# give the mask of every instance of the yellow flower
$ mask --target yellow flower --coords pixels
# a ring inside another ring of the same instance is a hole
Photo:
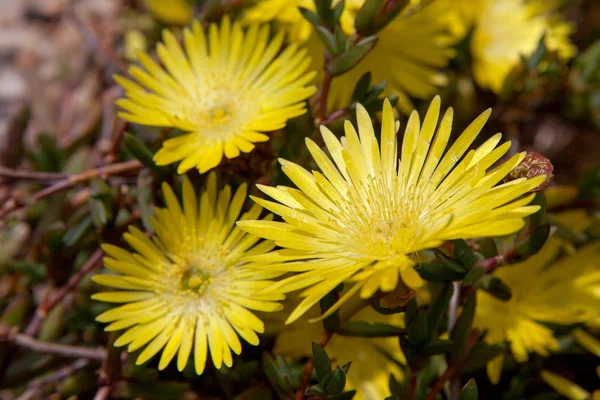
[[[270,138],[263,133],[283,128],[287,120],[306,113],[305,99],[314,93],[315,88],[307,85],[314,77],[314,73],[306,73],[310,61],[306,50],[301,50],[294,44],[280,52],[284,37],[281,32],[269,42],[269,26],[252,25],[245,33],[237,22],[232,25],[226,16],[219,26],[212,24],[206,37],[198,22],[184,32],[184,52],[172,33],[164,30],[164,43],[157,46],[158,56],[166,70],[144,53],[139,56],[143,69],[133,65],[128,72],[139,84],[122,77],[115,78],[126,89],[125,98],[118,101],[118,105],[126,111],[119,115],[129,121],[146,125],[175,127],[187,133],[165,141],[162,148],[155,155],[156,165],[165,165],[180,161],[178,172],[182,173],[194,167],[202,173],[218,165],[224,155],[228,158],[235,158],[242,152],[250,152],[254,147],[253,143],[266,141]]]
[[[557,1],[549,0],[479,0],[482,4],[476,19],[471,45],[473,60],[473,72],[476,80],[481,87],[488,88],[495,92],[500,92],[505,79],[512,69],[520,62],[521,56],[528,56],[536,49],[542,36],[546,35],[545,42],[549,49],[557,52],[561,58],[567,59],[576,54],[576,48],[569,40],[569,35],[573,32],[573,27],[552,13],[557,9]]]
[[[584,389],[570,381],[559,375],[552,373],[548,371],[544,370],[541,374],[542,379],[559,393],[564,396],[571,400],[586,400],[590,399],[591,394]]]
[[[407,113],[413,109],[408,96],[420,98],[430,98],[436,93],[439,86],[445,85],[446,77],[442,71],[454,54],[452,47],[455,41],[448,31],[448,20],[445,15],[452,9],[450,2],[438,5],[435,3],[412,15],[396,17],[387,27],[377,34],[379,41],[373,50],[353,69],[347,73],[333,79],[329,97],[329,109],[345,108],[350,101],[353,90],[360,77],[369,70],[372,74],[374,82],[387,81],[387,93],[400,96],[400,105]],[[292,5],[288,0],[263,0],[246,14],[246,21],[262,21],[276,20],[286,29],[297,33],[291,38],[303,42],[309,41],[307,45],[314,60],[313,67],[317,70],[323,70],[323,47],[312,33],[311,26],[296,9],[298,5],[314,10],[313,0],[294,0]],[[347,1],[340,23],[344,32],[349,35],[354,33],[354,19],[364,0]],[[403,13],[411,14],[410,8]]]
[[[494,274],[510,287],[512,292],[512,298],[506,302],[497,299],[484,291],[477,291],[477,306],[474,325],[487,332],[485,338],[490,344],[509,340],[511,350],[517,362],[524,362],[528,360],[528,353],[534,352],[545,356],[559,348],[559,344],[552,330],[542,324],[543,322],[568,325],[585,322],[598,315],[600,307],[600,275],[596,270],[600,257],[600,242],[593,243],[582,248],[574,254],[556,261],[563,246],[562,241],[555,237],[551,237],[540,252],[523,262],[497,270]],[[503,361],[501,357],[487,367],[490,378],[496,384],[499,380]]]
[[[164,369],[177,353],[177,366],[180,371],[185,367],[193,347],[195,370],[199,375],[204,371],[208,351],[216,368],[232,365],[232,351],[238,355],[241,350],[240,337],[252,345],[260,343],[257,334],[264,331],[264,323],[249,310],[273,312],[283,307],[277,302],[285,297],[277,294],[257,294],[261,290],[272,283],[268,279],[274,275],[267,271],[253,271],[240,259],[245,255],[261,254],[273,248],[273,244],[267,241],[257,244],[259,238],[244,233],[234,225],[246,198],[246,186],[242,184],[232,197],[231,188],[227,186],[217,193],[216,179],[213,173],[208,178],[207,188],[198,200],[191,184],[186,178],[183,183],[183,207],[167,184],[163,184],[163,191],[167,205],[166,209],[156,209],[152,224],[156,233],[150,240],[144,233],[133,227],[123,237],[135,251],[130,252],[106,243],[103,248],[107,255],[104,265],[118,275],[95,275],[94,281],[119,290],[94,294],[93,299],[113,303],[126,303],[101,314],[96,320],[109,324],[106,331],[126,330],[115,342],[116,347],[127,345],[129,353],[145,347],[137,359],[137,364],[142,364],[162,350],[158,369]],[[255,219],[260,215],[262,208],[254,205],[241,219]]]
[[[522,218],[537,211],[539,206],[527,206],[534,196],[520,197],[545,180],[544,175],[530,180],[521,179],[496,186],[524,157],[524,153],[517,154],[496,168],[490,169],[509,149],[510,142],[497,147],[502,135],[497,133],[475,150],[467,151],[489,117],[490,110],[486,111],[473,122],[444,154],[450,135],[453,111],[448,108],[436,131],[440,110],[440,97],[433,100],[421,127],[418,112],[413,112],[409,118],[401,150],[401,162],[398,161],[397,126],[390,103],[386,101],[383,110],[380,147],[367,111],[361,105],[357,107],[358,133],[348,120],[345,124],[346,136],[339,140],[325,127],[320,128],[330,157],[313,141],[307,139],[307,146],[321,172],[310,172],[288,160],[280,160],[284,172],[298,188],[258,186],[261,190],[278,202],[255,198],[256,202],[282,217],[286,222],[246,221],[238,223],[244,230],[275,241],[283,249],[251,258],[255,261],[276,263],[269,270],[298,273],[279,282],[266,290],[273,292],[287,292],[307,288],[301,294],[304,299],[287,320],[293,322],[341,282],[356,282],[330,311],[335,310],[357,291],[362,298],[369,298],[378,290],[391,293],[398,285],[400,277],[408,287],[417,288],[424,284],[414,267],[417,252],[439,246],[445,240],[510,234],[525,226]]]
[[[405,363],[405,358],[401,351],[397,338],[365,338],[334,335],[330,340],[325,348],[330,358],[334,359],[336,364],[343,365],[348,362],[352,362],[347,377],[347,389],[353,389],[358,390],[353,400],[380,400],[391,395],[389,388],[389,379],[392,374],[400,383],[404,377],[401,367],[387,356],[391,356],[399,362]],[[311,356],[311,342],[318,342],[324,331],[305,320],[301,320],[285,329],[277,336],[273,353],[278,354],[296,356]],[[404,323],[403,314],[397,314],[387,317],[377,313],[368,307],[357,313],[352,319],[367,321],[380,322],[403,327]]]
[[[193,6],[193,2],[189,0],[144,0],[144,4],[157,20],[166,24],[183,25],[187,24],[192,19]]]

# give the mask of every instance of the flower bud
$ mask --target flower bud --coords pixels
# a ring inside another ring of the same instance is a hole
[[[521,178],[531,179],[538,176],[546,175],[546,180],[541,184],[530,191],[532,192],[537,192],[546,188],[553,178],[553,166],[549,159],[538,153],[532,152],[528,152],[524,159],[505,177],[505,182],[507,182]]]

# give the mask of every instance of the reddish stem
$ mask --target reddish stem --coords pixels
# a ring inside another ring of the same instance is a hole
[[[71,277],[67,283],[53,296],[48,296],[45,301],[43,301],[37,309],[32,319],[23,333],[30,336],[35,336],[42,324],[43,320],[51,310],[63,300],[70,292],[76,288],[79,283],[87,274],[101,265],[103,253],[102,249],[97,249],[91,256],[77,273]]]

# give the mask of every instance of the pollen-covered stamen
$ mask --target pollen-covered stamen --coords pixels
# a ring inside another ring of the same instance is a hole
[[[339,215],[339,219],[343,227],[343,233],[348,251],[354,253],[359,252],[365,256],[377,259],[406,255],[412,241],[420,228],[420,219],[423,214],[423,199],[418,191],[405,191],[403,196],[399,190],[390,190],[386,188],[379,176],[371,180],[365,189],[366,197],[360,196],[356,191],[350,191],[347,202],[343,206]]]

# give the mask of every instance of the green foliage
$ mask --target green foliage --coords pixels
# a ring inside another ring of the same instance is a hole
[[[350,362],[340,367],[339,365],[332,369],[332,364],[330,359],[323,347],[318,344],[313,342],[312,347],[314,366],[319,384],[312,386],[308,389],[308,394],[312,396],[318,396],[330,400],[351,400],[357,391],[344,391],[346,384],[346,375],[350,367]]]

